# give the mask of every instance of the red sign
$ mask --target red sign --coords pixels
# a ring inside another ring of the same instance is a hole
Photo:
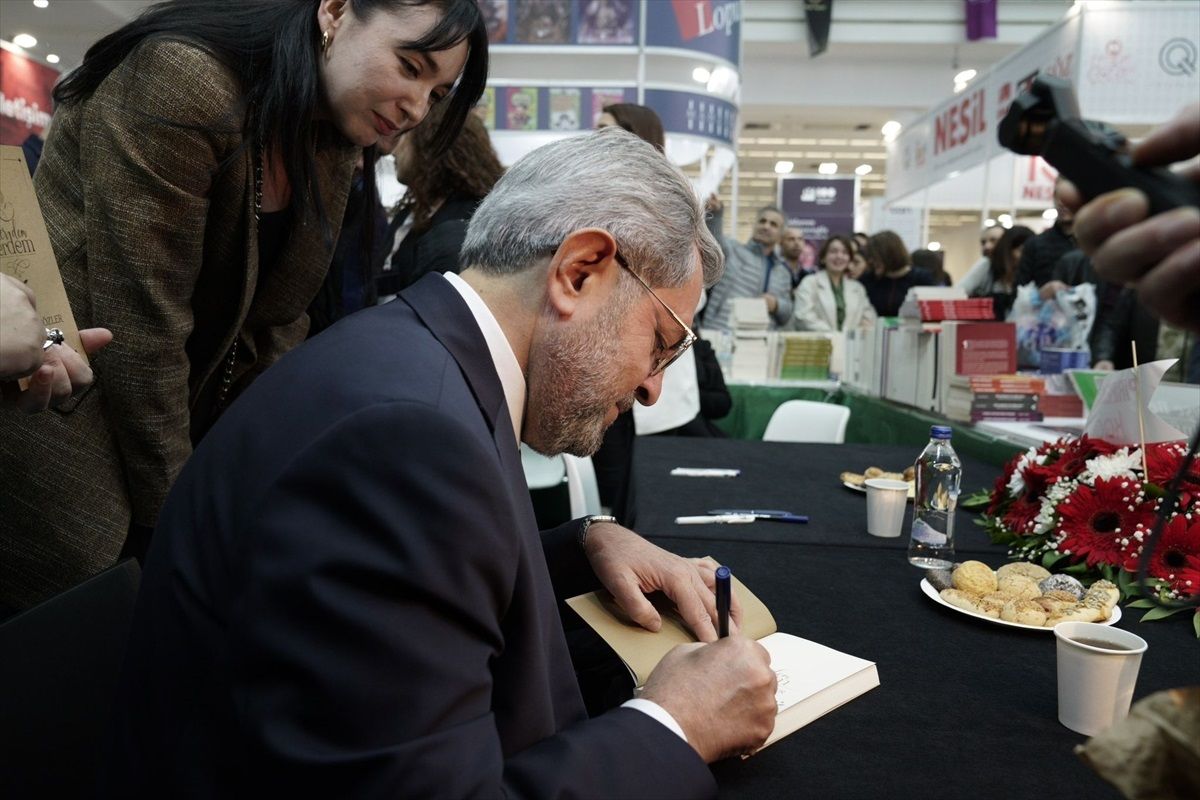
[[[51,92],[60,72],[5,47],[0,50],[0,144],[20,146],[31,133],[42,135],[50,120],[52,109]]]
[[[985,90],[981,88],[948,107],[935,118],[934,156],[965,144],[987,131],[985,115]]]

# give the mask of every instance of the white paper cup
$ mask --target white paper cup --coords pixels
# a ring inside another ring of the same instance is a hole
[[[880,478],[873,478],[865,481],[867,497],[867,530],[870,535],[885,538],[894,538],[901,535],[907,504],[907,494],[910,486],[907,482]]]
[[[1057,641],[1058,720],[1071,730],[1090,736],[1100,733],[1128,715],[1142,657],[1148,644],[1136,635],[1114,627],[1085,622],[1068,622],[1057,625],[1054,630]],[[1107,643],[1124,649],[1112,649],[1085,643],[1079,640]]]

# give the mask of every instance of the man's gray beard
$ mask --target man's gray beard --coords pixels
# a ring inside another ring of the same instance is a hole
[[[526,428],[527,443],[538,452],[550,456],[566,453],[581,457],[593,455],[601,446],[607,426],[603,420],[614,403],[612,392],[622,366],[619,362],[621,323],[626,315],[615,309],[607,309],[586,330],[560,331],[546,338],[530,361],[527,378],[529,395],[526,409],[537,409],[536,419],[529,419]],[[631,393],[616,403],[622,412],[629,410],[635,401],[635,394]]]

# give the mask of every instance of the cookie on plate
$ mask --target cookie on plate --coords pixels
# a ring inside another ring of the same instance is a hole
[[[996,570],[998,579],[1010,574],[1021,575],[1032,579],[1036,582],[1050,577],[1051,573],[1047,570],[1039,565],[1028,562],[1011,562],[1003,565]]]
[[[963,563],[954,570],[952,576],[954,588],[982,596],[997,590],[997,581],[995,572],[983,562],[971,560]]]
[[[1022,574],[1012,573],[1002,574],[997,570],[997,591],[1014,595],[1017,599],[1030,599],[1040,596],[1041,592],[1036,581],[1032,578]]]
[[[977,604],[978,596],[953,588],[941,590],[939,594],[942,599],[951,605],[974,613],[981,613]]]
[[[1047,615],[1044,609],[1037,603],[1028,599],[1020,599],[1011,601],[1005,605],[1001,612],[1000,618],[1006,621],[1040,627],[1044,625]]]

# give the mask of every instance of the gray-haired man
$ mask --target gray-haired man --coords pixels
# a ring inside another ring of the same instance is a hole
[[[284,794],[360,796],[710,796],[716,789],[705,762],[756,748],[774,725],[774,677],[762,647],[737,635],[716,642],[712,563],[681,560],[610,522],[578,522],[538,535],[520,464],[518,439],[546,453],[595,451],[605,426],[635,400],[652,404],[661,389],[661,370],[691,343],[690,320],[703,284],[719,277],[722,259],[688,183],[653,147],[617,128],[544,146],[513,166],[475,213],[464,247],[462,276],[429,274],[389,304],[354,315],[279,361],[225,414],[189,461],[165,505],[146,567],[127,658],[108,792],[122,796]],[[606,586],[634,620],[654,630],[661,622],[642,592],[663,589],[704,644],[676,649],[653,672],[640,698],[591,720],[584,712],[557,612],[557,598]]]
[[[704,315],[704,327],[719,330],[730,330],[733,299],[761,297],[766,304],[773,328],[781,328],[790,325],[793,308],[791,274],[785,265],[780,263],[775,251],[785,228],[785,217],[776,206],[765,206],[757,211],[750,241],[742,243],[721,234],[723,218],[723,203],[713,194],[707,201],[706,208],[711,213],[707,226],[721,244],[726,260],[725,272],[721,280],[712,287]]]

